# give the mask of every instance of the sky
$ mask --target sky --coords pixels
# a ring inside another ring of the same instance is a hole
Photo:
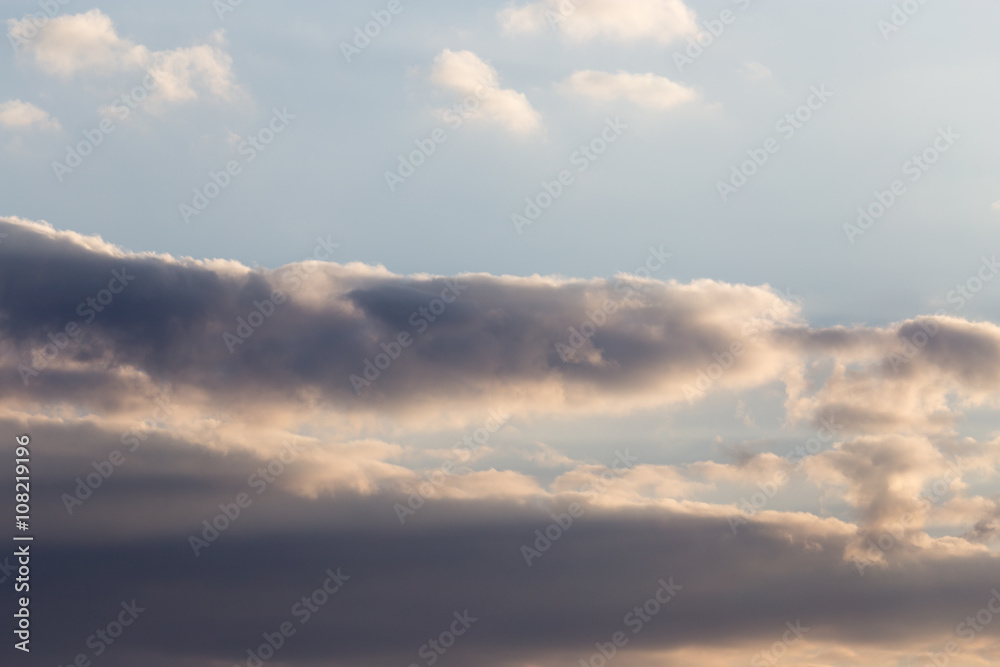
[[[12,0],[2,3],[6,43],[0,50],[0,432],[10,453],[30,454],[31,590],[17,590],[15,550],[0,554],[4,599],[31,609],[30,654],[8,643],[11,664],[335,667],[378,665],[587,666],[973,667],[999,661],[1000,437],[993,418],[1000,398],[1000,260],[997,4],[983,1],[531,0],[474,3],[189,1],[150,3]],[[0,487],[15,498],[16,456],[4,456]]]

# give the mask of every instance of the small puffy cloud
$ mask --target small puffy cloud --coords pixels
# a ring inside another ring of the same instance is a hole
[[[58,16],[37,28],[30,18],[7,20],[9,38],[45,73],[65,77],[84,74],[111,76],[127,73],[137,75],[142,70],[147,70],[156,82],[151,97],[163,102],[182,102],[196,100],[201,94],[225,100],[232,100],[239,91],[232,69],[232,57],[224,50],[225,42],[222,31],[213,32],[210,43],[156,52],[120,36],[110,18],[97,9],[82,14]]]
[[[747,78],[751,80],[761,80],[771,78],[773,74],[770,69],[760,63],[755,61],[752,61],[745,64],[742,71]]]
[[[198,90],[203,90],[223,100],[231,100],[238,92],[232,69],[232,57],[220,47],[225,43],[221,31],[213,35],[214,45],[202,45],[154,53],[150,67],[156,78],[156,91],[163,99],[175,102],[192,101],[198,98]]]
[[[497,15],[505,30],[511,33],[533,33],[552,28],[562,32],[573,40],[582,41],[600,38],[623,42],[639,40],[653,40],[665,44],[698,32],[695,13],[680,0],[553,0],[541,0],[524,5],[507,7]]]
[[[45,130],[60,130],[60,123],[50,116],[48,112],[32,104],[19,99],[15,99],[0,104],[0,125],[11,129],[24,130],[34,128]]]
[[[437,86],[451,90],[465,97],[464,114],[469,119],[479,119],[501,125],[514,134],[527,134],[541,128],[541,117],[523,94],[513,90],[500,88],[497,70],[469,51],[456,52],[446,49],[436,57],[431,78]]]
[[[666,110],[698,98],[698,92],[663,77],[651,73],[639,74],[620,71],[616,74],[589,70],[575,72],[561,84],[562,90],[604,101],[624,99],[643,107],[659,110]]]
[[[8,32],[11,39],[22,47],[45,73],[67,76],[82,72],[100,70],[107,72],[140,67],[150,56],[148,48],[119,37],[110,18],[96,8],[83,14],[59,16],[38,27],[30,16],[20,20],[8,19]]]

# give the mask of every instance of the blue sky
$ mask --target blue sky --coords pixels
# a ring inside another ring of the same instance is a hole
[[[77,170],[58,183],[51,164],[100,121],[99,109],[140,82],[142,71],[46,73],[28,55],[0,54],[5,97],[35,104],[59,121],[59,131],[2,129],[5,212],[99,234],[126,247],[276,266],[303,258],[317,235],[331,234],[342,244],[339,260],[381,263],[394,272],[546,274],[596,278],[634,269],[650,244],[666,244],[676,255],[664,278],[706,278],[775,286],[802,297],[811,321],[885,323],[942,306],[946,293],[976,269],[981,256],[999,247],[995,116],[997,54],[987,37],[997,8],[989,3],[927,4],[886,40],[877,21],[891,19],[891,2],[793,3],[691,2],[699,22],[716,20],[725,9],[736,18],[695,61],[679,71],[673,55],[688,47],[684,37],[668,43],[642,36],[580,40],[547,26],[530,35],[505,32],[498,15],[505,3],[402,3],[402,11],[348,64],[340,46],[382,8],[379,3],[244,3],[219,17],[208,2],[179,2],[150,11],[123,3],[74,2],[64,12],[100,9],[121,37],[159,52],[208,43],[218,30],[240,95],[228,101],[206,92],[157,112],[141,107]],[[470,51],[496,70],[502,88],[522,93],[541,118],[538,130],[518,136],[495,124],[471,121],[454,130],[435,112],[463,97],[431,81],[435,58],[444,50]],[[579,70],[652,73],[697,91],[697,101],[652,110],[625,99],[597,100],[561,91],[558,84]],[[616,116],[629,125],[627,133],[523,235],[516,234],[509,216],[568,164],[570,155]],[[275,109],[288,109],[295,121],[205,212],[186,225],[177,207],[237,154],[228,138],[258,133]],[[864,236],[851,246],[841,227],[900,175],[903,162],[929,145],[942,127],[952,127],[962,139]],[[775,132],[775,122],[804,103],[814,85],[825,85],[834,95],[738,193],[723,203],[716,184]],[[447,129],[449,139],[405,185],[390,193],[383,174],[438,126]],[[998,299],[988,292],[968,307],[975,316],[991,312]],[[8,17],[39,10],[32,2],[7,3]]]

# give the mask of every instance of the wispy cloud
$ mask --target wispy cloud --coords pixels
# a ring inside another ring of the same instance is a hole
[[[23,130],[36,129],[54,131],[61,129],[59,122],[46,111],[32,104],[19,99],[15,99],[0,104],[0,124],[8,129]]]
[[[764,65],[756,61],[752,61],[745,64],[742,70],[746,77],[751,80],[763,80],[774,77],[772,71]]]
[[[624,99],[642,107],[658,110],[667,110],[699,98],[698,93],[692,89],[672,81],[668,78],[650,73],[638,74],[621,71],[615,74],[590,70],[576,72],[559,85],[560,89],[566,92],[582,95],[598,100],[609,101]]]

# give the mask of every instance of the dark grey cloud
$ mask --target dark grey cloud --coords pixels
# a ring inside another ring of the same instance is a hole
[[[985,553],[940,557],[903,545],[889,569],[870,568],[863,577],[845,556],[852,534],[815,518],[752,520],[734,534],[726,517],[674,509],[590,507],[529,569],[520,548],[553,521],[550,513],[566,512],[570,498],[552,500],[541,506],[502,500],[430,501],[413,520],[401,527],[391,507],[404,497],[388,492],[364,496],[348,493],[310,499],[288,493],[284,479],[265,494],[196,558],[188,543],[189,534],[245,486],[246,476],[263,462],[247,455],[225,455],[169,438],[153,437],[121,467],[79,512],[70,517],[57,499],[92,458],[103,456],[118,434],[34,421],[24,425],[34,433],[38,500],[33,594],[38,660],[62,665],[86,648],[86,638],[115,617],[121,602],[134,600],[147,610],[99,662],[113,667],[162,661],[194,667],[235,663],[285,620],[294,620],[297,632],[280,651],[281,664],[293,666],[411,664],[424,643],[447,628],[454,612],[467,610],[479,620],[439,664],[499,665],[551,657],[555,664],[571,664],[623,626],[624,615],[653,595],[662,577],[685,587],[633,640],[637,649],[741,646],[799,619],[810,628],[810,640],[875,645],[948,635],[957,623],[983,606],[996,584],[994,558]],[[351,579],[304,625],[291,609],[324,582],[326,570],[341,568]],[[8,462],[4,460],[2,491],[8,491]],[[18,430],[18,425],[4,422],[3,431]]]
[[[0,229],[9,235],[0,251],[0,337],[8,351],[0,393],[74,401],[113,400],[107,371],[128,366],[139,369],[156,381],[209,389],[221,402],[241,403],[261,395],[278,401],[309,389],[330,404],[364,409],[437,399],[460,399],[501,384],[508,387],[554,382],[568,390],[618,396],[637,393],[671,381],[688,381],[732,346],[738,323],[783,302],[769,290],[705,282],[688,288],[635,280],[630,287],[616,281],[556,282],[543,278],[509,279],[475,275],[454,278],[402,277],[368,269],[310,264],[271,272],[118,252],[22,223],[0,220]],[[72,321],[84,332],[41,375],[30,377],[26,388],[15,368],[43,350]],[[279,288],[292,297],[273,310],[245,340],[225,339]],[[402,332],[413,341],[359,396],[349,377],[365,377],[366,362],[383,364]],[[135,277],[100,313],[80,304],[106,290],[116,271]],[[754,372],[756,363],[740,358],[729,372],[731,378]],[[313,269],[304,282],[292,272]],[[68,359],[81,364],[72,369],[60,363]],[[591,335],[575,339],[573,330]],[[617,313],[602,312],[610,303]]]
[[[318,522],[310,529],[253,531],[255,519],[248,515],[244,530],[227,534],[195,560],[182,535],[108,544],[42,546],[36,578],[41,582],[36,609],[45,656],[63,660],[121,600],[139,599],[151,610],[125,644],[129,649],[190,659],[235,661],[245,648],[289,618],[294,602],[320,585],[328,568],[341,567],[352,579],[281,653],[288,664],[409,664],[421,644],[444,629],[454,611],[470,610],[480,621],[443,664],[502,665],[504,660],[556,653],[588,655],[593,644],[621,628],[625,613],[651,596],[660,578],[672,577],[685,586],[672,605],[636,638],[636,646],[646,649],[733,644],[769,634],[789,620],[800,619],[813,630],[811,638],[855,643],[905,641],[928,633],[944,633],[983,604],[995,582],[995,560],[985,556],[960,558],[862,577],[842,560],[844,540],[802,535],[790,541],[784,529],[753,524],[734,537],[726,521],[651,512],[626,512],[585,517],[528,570],[518,547],[551,520],[544,514],[495,503],[462,508],[446,527],[348,526]],[[364,516],[384,507],[389,497],[339,499],[339,504]],[[308,501],[284,499],[283,513],[320,513]],[[106,664],[129,664],[119,654]],[[447,511],[432,504],[424,512]]]

